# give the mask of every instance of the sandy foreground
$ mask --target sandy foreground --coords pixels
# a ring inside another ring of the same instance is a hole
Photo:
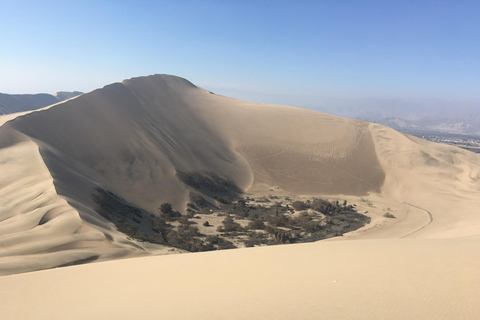
[[[9,276],[0,278],[0,296],[2,304],[2,319],[276,319],[478,319],[480,315],[478,290],[480,286],[480,260],[475,255],[480,249],[480,237],[467,237],[458,239],[402,240],[374,240],[340,241],[234,250],[195,254],[185,254],[120,260]]]
[[[155,76],[124,81],[39,111],[0,118],[0,276],[0,319],[128,319],[134,317],[145,319],[337,319],[480,319],[480,259],[477,254],[480,248],[480,156],[471,152],[418,139],[379,125],[345,119],[297,108],[256,104],[214,95],[179,78],[167,76]],[[95,213],[91,195],[98,185],[111,190],[137,206],[153,212],[167,199],[177,208],[187,204],[189,189],[175,177],[176,170],[209,171],[229,178],[249,193],[280,192],[346,199],[372,218],[371,224],[344,236],[321,242],[190,254],[164,255],[169,248],[131,241]],[[55,267],[94,260],[100,262],[60,268]],[[383,217],[387,211],[395,215],[394,219]]]

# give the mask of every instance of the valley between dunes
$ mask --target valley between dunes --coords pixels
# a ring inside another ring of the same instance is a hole
[[[468,151],[419,139],[380,125],[341,118],[299,108],[246,102],[213,94],[181,78],[163,74],[125,80],[37,111],[0,117],[0,276],[0,318],[5,319],[124,319],[135,317],[146,319],[271,319],[480,319],[480,259],[476,254],[480,248],[480,156]],[[186,254],[165,255],[171,248],[132,240],[116,230],[115,225],[97,214],[92,196],[98,186],[113,192],[146,212],[157,213],[161,203],[170,202],[176,210],[185,210],[191,188],[178,179],[178,171],[212,173],[233,183],[250,195],[259,196],[274,194],[346,199],[371,218],[371,223],[356,231],[320,242]],[[98,262],[61,268],[57,267],[92,261]],[[383,217],[386,212],[394,213],[395,219]]]

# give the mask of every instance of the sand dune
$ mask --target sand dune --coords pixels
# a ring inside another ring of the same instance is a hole
[[[291,107],[250,103],[213,94],[177,77],[156,75],[123,81],[41,110],[9,118],[0,128],[0,275],[45,269],[84,261],[103,260],[165,253],[169,248],[133,242],[117,231],[114,225],[96,213],[92,195],[97,187],[105,188],[146,211],[156,213],[161,203],[168,201],[178,210],[184,210],[191,188],[178,179],[177,172],[213,173],[232,182],[249,193],[279,192],[347,199],[372,218],[371,224],[350,234],[319,243],[121,260],[0,277],[2,319],[126,318],[134,315],[149,319],[226,318],[345,319],[401,319],[478,318],[479,260],[471,253],[479,249],[480,155],[453,147],[429,142],[381,126]],[[395,220],[384,217],[386,211],[395,214]]]
[[[106,237],[107,231],[102,232],[100,223],[93,227],[84,221],[76,210],[64,199],[57,194],[52,178],[38,151],[38,146],[30,140],[6,131],[2,132],[2,137],[13,145],[0,148],[0,160],[4,174],[2,178],[2,185],[0,201],[0,216],[2,220],[0,224],[0,274],[16,273],[34,270],[49,268],[81,261],[87,261],[135,254],[139,247],[134,248],[124,237]]]
[[[48,183],[53,183],[56,192],[82,220],[109,239],[122,239],[120,255],[124,255],[123,240],[128,249],[137,248],[137,254],[147,254],[139,245],[125,241],[112,224],[99,217],[94,211],[92,196],[99,185],[149,212],[156,213],[161,203],[170,201],[177,210],[184,210],[191,189],[178,179],[177,171],[203,173],[212,172],[246,190],[254,190],[276,186],[287,192],[299,194],[339,194],[366,195],[370,192],[379,192],[384,179],[384,173],[378,161],[367,123],[344,119],[297,108],[249,103],[212,94],[183,79],[171,76],[152,76],[133,79],[114,84],[45,109],[20,116],[2,126],[0,132],[4,146],[16,148],[18,143],[9,141],[8,136],[33,143],[39,148],[36,155],[43,163],[42,171],[51,176]],[[97,251],[97,243],[82,244]],[[6,234],[0,241],[11,243]],[[108,244],[120,245],[118,241],[107,240]],[[11,217],[6,213],[3,218],[5,224]],[[28,169],[16,168],[24,172]]]
[[[0,278],[2,309],[2,319],[128,319],[134,317],[146,319],[358,319],[477,319],[480,315],[478,290],[480,283],[478,272],[480,261],[471,257],[480,249],[479,237],[470,238],[444,239],[361,240],[353,241],[321,242],[306,244],[245,249],[120,260],[31,273]]]

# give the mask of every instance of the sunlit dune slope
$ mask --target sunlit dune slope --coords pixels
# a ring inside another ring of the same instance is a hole
[[[363,319],[478,319],[480,315],[478,290],[480,286],[480,261],[474,254],[480,250],[479,237],[474,238],[377,240],[339,241],[245,249],[120,260],[31,273],[0,278],[1,319],[128,319],[132,318],[151,319]]]

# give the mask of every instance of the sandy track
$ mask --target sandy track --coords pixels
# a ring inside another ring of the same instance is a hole
[[[420,228],[406,235],[401,237],[401,238],[405,238],[423,229],[429,225],[433,222],[433,216],[431,212],[423,208],[421,208],[412,204],[404,202],[404,203],[408,205],[424,211],[428,214],[429,218],[429,222]]]

